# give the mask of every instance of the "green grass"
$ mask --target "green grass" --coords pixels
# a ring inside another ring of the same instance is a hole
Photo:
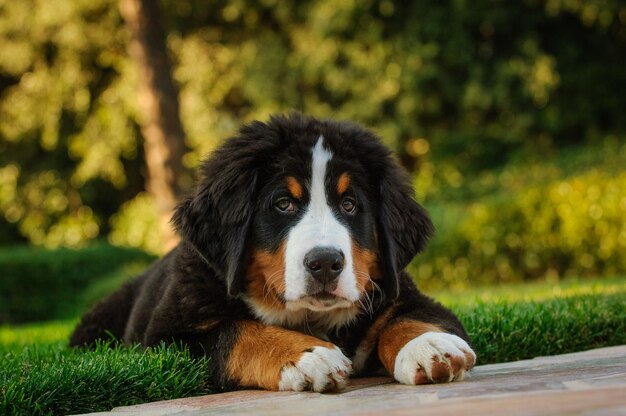
[[[70,350],[57,344],[45,345],[27,347],[20,353],[5,353],[0,371],[0,384],[2,388],[0,399],[0,414],[62,414],[109,410],[113,407],[201,394],[209,391],[205,381],[206,360],[192,360],[186,351],[171,347],[160,346],[154,349],[143,350],[137,347],[116,349],[102,343],[93,351]]]
[[[432,293],[433,297],[452,309],[459,317],[467,329],[482,364],[512,361],[546,355],[552,355],[578,351],[612,345],[626,344],[626,278],[622,277],[599,279],[573,279],[557,282],[539,282],[482,287],[462,290],[452,290]]]
[[[453,307],[470,334],[480,364],[512,361],[540,356],[551,355],[573,352],[614,345],[626,344],[626,320],[624,315],[626,291],[618,294],[606,295],[586,295],[531,302],[500,302],[490,303],[482,302],[474,306]]]
[[[162,346],[154,350],[144,351],[138,348],[108,348],[104,344],[94,351],[71,350],[66,347],[67,339],[76,321],[67,320],[47,323],[0,327],[0,413],[37,414],[61,414],[108,410],[112,407],[209,393],[214,391],[208,383],[205,360],[194,360],[178,348]],[[463,291],[432,293],[456,312],[465,325],[473,340],[480,364],[510,361],[538,356],[564,353],[626,343],[626,322],[624,316],[626,293],[626,278],[586,280],[479,288]]]

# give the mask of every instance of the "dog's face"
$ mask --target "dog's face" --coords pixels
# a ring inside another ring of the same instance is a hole
[[[377,289],[387,298],[396,298],[398,291],[398,273],[425,244],[432,231],[432,225],[425,212],[411,197],[412,191],[405,176],[376,137],[355,124],[317,120],[297,115],[273,117],[268,124],[256,122],[242,128],[239,136],[228,141],[203,164],[203,178],[194,194],[177,209],[174,222],[182,235],[224,280],[231,295],[241,295],[261,319],[274,324],[289,322],[307,312],[340,316],[344,311],[347,320],[371,301],[371,292]]]
[[[360,169],[350,160],[344,159],[325,146],[324,137],[320,135],[311,147],[288,149],[282,160],[290,160],[288,164],[278,162],[267,169],[271,178],[260,191],[252,223],[251,256],[247,276],[255,288],[263,283],[263,291],[252,291],[252,295],[267,297],[267,291],[271,291],[290,310],[307,309],[319,311],[351,307],[363,297],[365,291],[375,286],[375,280],[380,278],[377,254],[375,204]]]

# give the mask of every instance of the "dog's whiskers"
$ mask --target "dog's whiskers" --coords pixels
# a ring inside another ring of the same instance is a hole
[[[268,296],[274,292],[272,285],[276,280],[280,279],[281,275],[284,274],[285,270],[286,269],[282,268],[273,273],[265,279],[265,282],[262,290],[264,295],[263,300],[265,303],[268,299]],[[274,304],[280,303],[278,296],[273,296],[271,306],[276,305]]]
[[[361,309],[365,311],[371,317],[372,315],[371,306],[368,302],[364,303],[362,299],[359,299],[358,301],[361,307]]]
[[[373,280],[369,274],[361,271],[355,271],[355,274],[363,276],[367,279],[372,286],[373,290],[373,292],[374,296],[376,292],[378,292],[382,298],[383,292],[382,294],[382,290],[378,284]]]
[[[305,328],[306,333],[311,334],[313,333],[309,325],[308,316],[308,311],[305,310],[304,316],[304,320]]]
[[[365,277],[372,287],[372,292],[364,291],[362,299],[364,300],[364,302],[359,299],[360,306],[371,316],[369,317],[373,316],[374,308],[374,302],[377,292],[380,296],[381,302],[383,298],[383,293],[381,288],[376,282],[372,280],[371,276],[367,273],[360,271],[355,271],[355,274],[359,276]]]

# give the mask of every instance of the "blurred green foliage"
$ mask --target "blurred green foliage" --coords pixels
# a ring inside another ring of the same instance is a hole
[[[136,197],[122,205],[117,213],[112,216],[110,221],[112,229],[109,235],[109,241],[113,244],[121,246],[140,248],[152,253],[160,253],[162,249],[162,236],[158,213],[155,207],[156,205],[151,195],[147,193],[140,193]]]
[[[17,248],[3,248],[0,252],[0,270],[2,270],[2,283],[0,287],[0,324],[73,318],[79,315],[87,308],[118,287],[125,281],[144,270],[154,257],[138,250],[116,247],[105,244],[96,244],[79,250],[65,249],[50,250],[21,247]]]
[[[583,154],[573,153],[552,164],[527,164],[523,167],[514,164],[496,173],[490,172],[472,179],[468,189],[453,190],[451,186],[439,185],[441,195],[425,197],[430,202],[435,224],[439,231],[424,255],[416,257],[409,268],[422,287],[438,288],[454,286],[467,286],[471,284],[521,281],[540,277],[552,281],[574,276],[583,277],[620,274],[626,270],[626,220],[626,146],[613,143]]]
[[[513,280],[541,275],[590,274],[624,270],[624,262],[616,258],[624,240],[618,220],[623,211],[623,176],[605,172],[601,161],[595,171],[571,176],[561,167],[554,176],[549,165],[569,146],[576,145],[584,152],[607,142],[623,142],[626,135],[626,94],[626,13],[626,4],[602,0],[526,0],[515,2],[420,1],[412,2],[373,1],[165,0],[160,1],[175,78],[180,87],[181,116],[190,150],[184,164],[193,167],[243,122],[294,108],[316,116],[355,120],[375,129],[398,154],[401,162],[413,172],[419,197],[426,200],[441,230],[430,253],[411,267],[420,280],[453,282]],[[115,0],[0,0],[0,231],[0,244],[27,241],[48,247],[77,246],[106,235],[111,242],[161,251],[154,207],[144,192],[144,166],[136,92],[136,71],[126,54],[128,37]],[[544,183],[535,183],[534,176],[546,176]],[[528,169],[543,158],[542,168]]]

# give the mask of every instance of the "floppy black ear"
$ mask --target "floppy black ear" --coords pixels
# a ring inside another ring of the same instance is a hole
[[[237,151],[230,146],[231,154],[225,149],[218,150],[203,166],[204,177],[194,193],[177,207],[172,220],[178,232],[218,274],[224,278],[229,295],[236,296],[243,288],[245,268],[247,240],[254,207],[250,203],[254,200],[257,178],[254,168],[242,162],[246,159],[237,157]]]
[[[380,182],[380,198],[378,226],[380,250],[384,271],[384,283],[387,295],[394,300],[399,294],[399,274],[409,263],[416,254],[425,248],[429,239],[434,232],[434,227],[425,209],[418,204],[413,198],[413,190],[409,183],[408,177],[394,162],[387,170]]]

